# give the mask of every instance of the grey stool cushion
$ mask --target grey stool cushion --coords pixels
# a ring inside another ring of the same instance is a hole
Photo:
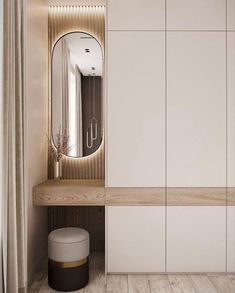
[[[85,258],[89,255],[89,233],[84,229],[68,227],[69,228],[63,228],[55,230],[50,233],[48,237],[48,255],[51,260],[58,262],[70,262],[77,261],[81,260]]]

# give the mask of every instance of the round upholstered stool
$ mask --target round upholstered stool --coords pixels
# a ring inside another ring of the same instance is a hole
[[[70,291],[77,290],[82,288],[88,283],[89,277],[89,234],[86,230],[78,228],[61,228],[63,229],[58,229],[51,232],[48,237],[48,255],[49,259],[48,264],[48,282],[50,287],[56,290],[61,291]]]

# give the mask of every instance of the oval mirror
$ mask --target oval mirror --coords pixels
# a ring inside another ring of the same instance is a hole
[[[55,147],[62,143],[62,154],[73,157],[82,157],[87,156],[95,152],[101,144],[102,138],[102,87],[103,59],[101,46],[97,40],[92,36],[88,34],[80,32],[73,32],[65,35],[58,40],[53,49],[52,58],[52,75],[51,79],[52,85],[52,137]]]

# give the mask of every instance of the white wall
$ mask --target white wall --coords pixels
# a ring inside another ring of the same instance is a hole
[[[27,243],[28,251],[28,278],[30,279],[37,265],[42,259],[46,252],[47,226],[47,208],[33,207],[32,200],[32,190],[33,186],[47,179],[47,138],[48,116],[47,107],[48,103],[47,96],[47,90],[48,78],[47,74],[48,62],[48,38],[47,15],[47,0],[25,0],[25,26],[26,32],[25,45],[26,69],[25,67],[26,81],[25,124],[26,131],[25,134],[25,147],[26,153],[25,158],[26,168],[25,172],[26,188],[28,203],[28,213],[27,217],[28,227]]]

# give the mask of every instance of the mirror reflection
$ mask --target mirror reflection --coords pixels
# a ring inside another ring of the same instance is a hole
[[[52,55],[52,137],[56,148],[57,138],[60,133],[68,139],[68,146],[64,154],[73,157],[82,157],[90,155],[98,149],[102,140],[102,79],[103,63],[102,50],[97,40],[89,34],[78,32],[67,34],[58,40],[54,47]]]

